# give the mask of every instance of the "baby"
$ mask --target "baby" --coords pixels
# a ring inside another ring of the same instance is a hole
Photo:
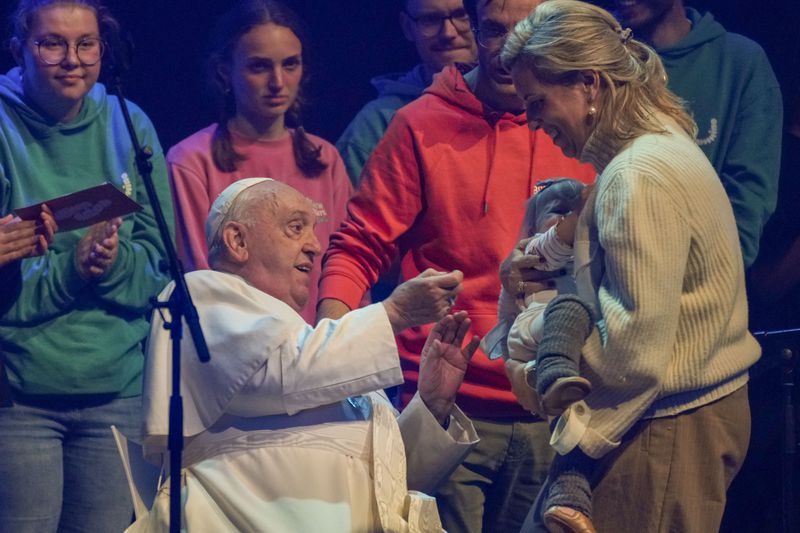
[[[524,234],[532,237],[524,253],[537,256],[540,263],[535,268],[542,271],[565,269],[566,273],[553,279],[555,288],[514,299],[506,291],[501,291],[498,325],[484,339],[484,350],[492,359],[503,357],[510,360],[510,376],[515,393],[522,386],[529,386],[537,392],[540,413],[552,417],[560,415],[572,404],[584,398],[591,390],[591,383],[579,375],[580,352],[595,323],[592,309],[576,296],[575,282],[571,275],[574,234],[579,212],[585,197],[585,185],[571,179],[561,178],[543,182],[543,188],[528,201],[523,228]],[[587,475],[593,461],[576,447],[565,455],[556,457],[547,484],[543,509],[545,522],[552,531],[580,531],[588,533],[594,531],[591,521],[591,491]]]
[[[556,358],[551,354],[540,354],[538,347],[542,340],[545,310],[549,303],[562,311],[550,314],[549,319],[565,323],[553,329],[571,337],[583,335],[584,326],[590,331],[591,310],[577,298],[574,279],[568,272],[572,270],[572,243],[585,186],[576,180],[561,178],[542,182],[542,188],[528,201],[523,226],[524,235],[533,236],[526,246],[525,253],[540,258],[536,270],[549,271],[564,269],[567,273],[552,279],[554,288],[526,296],[518,295],[516,300],[503,290],[500,297],[498,323],[483,340],[484,349],[491,359],[502,357],[523,363],[523,371],[527,384],[538,391],[541,405],[546,415],[553,416],[559,415],[571,404],[583,398],[591,389],[590,382],[578,375],[578,360],[574,358]],[[578,309],[575,320],[563,317],[571,314],[564,309]],[[584,309],[589,313],[586,321],[579,310]]]

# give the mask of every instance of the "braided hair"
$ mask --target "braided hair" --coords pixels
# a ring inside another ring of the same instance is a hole
[[[307,54],[305,26],[297,15],[285,5],[275,0],[243,0],[221,18],[213,31],[207,69],[211,89],[219,102],[219,115],[218,126],[212,137],[212,154],[213,160],[218,169],[225,172],[235,171],[238,164],[245,158],[234,149],[228,122],[236,114],[236,102],[228,81],[220,73],[220,66],[232,63],[233,52],[241,37],[257,26],[270,23],[287,28],[294,33],[301,42],[304,62]],[[315,146],[302,126],[301,110],[303,103],[302,88],[296,99],[285,115],[285,125],[293,130],[292,135],[293,154],[300,170],[308,177],[317,177],[329,166],[321,160],[321,146]]]

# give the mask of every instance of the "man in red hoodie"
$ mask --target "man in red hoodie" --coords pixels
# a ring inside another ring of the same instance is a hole
[[[420,98],[398,111],[364,168],[360,188],[348,206],[348,217],[340,230],[332,236],[324,262],[317,317],[338,317],[354,307],[396,256],[401,258],[402,278],[408,279],[429,268],[439,271],[461,270],[464,274],[463,290],[453,308],[469,311],[475,335],[483,336],[496,322],[500,282],[498,266],[517,243],[525,203],[543,179],[565,176],[593,183],[594,171],[565,157],[543,132],[528,130],[522,102],[517,98],[509,73],[500,66],[499,55],[507,32],[542,0],[468,0],[463,3],[469,11],[478,43],[479,67],[464,73],[456,66],[446,67]],[[460,389],[459,404],[473,419],[481,441],[437,495],[443,524],[448,531],[518,531],[543,482],[552,456],[547,425],[520,407],[511,392],[502,361],[492,361],[478,351]],[[428,332],[428,327],[410,329],[397,337],[406,381],[402,395],[404,402],[413,397],[419,370],[419,354]]]

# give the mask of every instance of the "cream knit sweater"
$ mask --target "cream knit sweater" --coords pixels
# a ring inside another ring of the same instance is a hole
[[[640,419],[672,415],[713,402],[743,386],[748,380],[748,368],[760,357],[760,347],[747,330],[747,308],[742,257],[731,205],[710,163],[690,137],[665,115],[658,118],[668,133],[647,134],[626,143],[614,143],[593,134],[581,154],[582,161],[592,163],[601,174],[580,218],[575,245],[576,278],[579,295],[596,306],[607,330],[602,342],[596,334],[584,350],[581,372],[595,387],[586,400],[591,416],[572,417],[585,425],[578,446],[592,457],[599,458],[619,444],[624,434]]]

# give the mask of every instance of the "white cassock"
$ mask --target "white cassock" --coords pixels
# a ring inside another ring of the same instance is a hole
[[[471,422],[456,408],[445,431],[417,395],[398,417],[381,390],[403,382],[392,329],[381,303],[348,313],[338,321],[324,320],[312,328],[288,305],[256,289],[237,276],[213,271],[196,271],[186,275],[211,355],[210,363],[200,363],[188,333],[182,343],[182,392],[184,409],[183,496],[183,527],[190,532],[304,532],[441,531],[434,498],[407,488],[429,492],[458,465],[478,439]],[[148,347],[144,391],[144,443],[147,458],[168,472],[168,409],[171,379],[171,344],[161,316],[155,313]],[[169,482],[161,486],[151,511],[131,526],[129,532],[168,530]],[[172,285],[163,290],[160,300],[168,299]]]

